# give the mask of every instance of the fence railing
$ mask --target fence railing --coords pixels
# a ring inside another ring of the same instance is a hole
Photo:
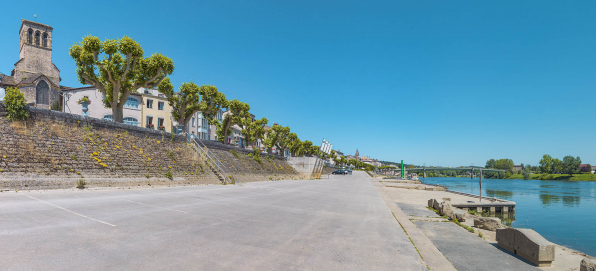
[[[213,170],[215,174],[219,174],[221,179],[224,184],[228,183],[232,184],[235,183],[233,179],[223,168],[223,163],[214,155],[209,155],[209,150],[200,140],[195,137],[191,135],[187,134],[187,140],[193,143],[192,145],[196,148],[198,155],[201,155],[209,165],[212,170]]]

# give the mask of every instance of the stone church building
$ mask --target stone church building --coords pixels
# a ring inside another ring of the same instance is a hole
[[[53,28],[47,25],[23,19],[19,30],[20,40],[20,58],[15,64],[10,76],[0,73],[0,92],[9,87],[17,87],[24,93],[27,103],[40,107],[48,109],[57,99],[61,104],[60,93],[60,71],[52,62],[52,34]]]

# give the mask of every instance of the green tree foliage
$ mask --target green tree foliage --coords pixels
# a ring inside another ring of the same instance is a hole
[[[288,146],[290,142],[288,139],[290,132],[290,128],[281,126],[281,125],[276,124],[267,132],[267,139],[265,140],[265,144],[268,149],[268,151],[271,155],[273,147],[276,147],[279,153],[282,154]]]
[[[579,170],[581,164],[581,160],[579,156],[575,158],[572,156],[566,156],[563,158],[562,165],[562,173],[568,174],[571,176]]]
[[[29,117],[29,113],[26,107],[26,101],[24,95],[18,88],[8,87],[4,98],[4,102],[6,109],[7,119],[11,121],[20,120],[25,120]]]
[[[250,119],[250,112],[249,114],[250,107],[247,103],[241,102],[235,99],[228,102],[227,105],[227,110],[222,121],[215,124],[217,127],[216,133],[219,141],[224,143],[228,135],[232,133],[231,126],[236,125],[241,125],[246,118]]]
[[[554,169],[553,168],[553,160],[551,156],[547,154],[545,154],[539,163],[541,173],[550,174],[552,174]]]
[[[204,117],[209,120],[213,119],[216,113],[223,107],[227,107],[227,101],[225,95],[217,90],[215,86],[204,85],[200,87],[193,82],[181,84],[179,92],[175,92],[173,86],[168,78],[166,78],[158,85],[158,90],[165,95],[168,100],[169,104],[172,108],[172,115],[179,124],[185,126],[190,120],[195,113],[201,111]]]
[[[530,178],[531,172],[529,168],[530,167],[525,167],[522,171],[522,175],[524,180],[528,180]]]
[[[82,42],[73,45],[70,49],[70,55],[75,61],[79,83],[95,86],[104,96],[104,105],[112,109],[113,121],[123,123],[123,107],[129,95],[140,88],[156,88],[164,78],[173,73],[174,67],[173,61],[169,58],[157,53],[147,58],[143,56],[144,52],[139,44],[129,36],[121,39],[107,39],[103,42],[97,37],[89,35],[84,37]]]
[[[550,174],[554,173],[559,174],[563,172],[563,162],[557,158],[553,158],[555,159],[552,159],[551,170]]]
[[[293,155],[298,156],[302,149],[302,142],[297,136],[295,133],[289,133],[286,140],[287,140],[288,144],[288,148]]]
[[[268,122],[268,118],[263,118],[259,120],[252,121],[252,118],[246,118],[242,120],[243,129],[241,132],[245,137],[247,144],[253,146],[256,154],[256,148],[254,148],[254,144],[258,139],[263,139],[266,131],[265,127]]]
[[[591,167],[592,168],[591,164],[587,164],[586,167],[581,168],[581,171],[584,172],[590,172],[592,171]]]
[[[487,161],[485,167],[485,168],[490,169],[494,169],[495,167],[495,159],[491,159]]]

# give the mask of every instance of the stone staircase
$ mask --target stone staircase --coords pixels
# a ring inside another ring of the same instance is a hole
[[[189,138],[189,140],[195,148],[199,157],[204,160],[207,166],[222,183],[223,184],[234,184],[235,182],[232,176],[227,173],[223,168],[223,164],[219,161],[215,155],[209,155],[209,149],[196,138]]]

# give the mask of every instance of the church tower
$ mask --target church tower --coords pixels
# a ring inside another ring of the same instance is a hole
[[[23,92],[28,103],[34,103],[38,106],[49,109],[49,105],[59,98],[60,80],[60,72],[56,66],[52,63],[53,28],[51,26],[23,19],[19,30],[20,40],[20,60],[16,63],[11,75],[17,87]]]
[[[358,148],[357,149],[354,156],[355,156],[357,160],[359,157],[359,153]]]

